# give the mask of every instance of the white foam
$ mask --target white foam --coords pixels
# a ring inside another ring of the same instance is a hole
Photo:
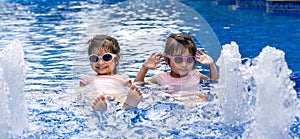
[[[257,100],[256,103],[256,107],[253,114],[254,120],[252,127],[252,138],[256,138],[256,136],[264,138],[271,138],[275,139],[288,138],[289,127],[290,127],[293,120],[294,116],[297,116],[297,111],[300,111],[297,108],[299,101],[296,96],[296,92],[293,87],[295,84],[290,80],[289,76],[292,72],[288,68],[287,64],[284,58],[284,52],[269,46],[266,46],[262,51],[253,61],[253,76],[255,79],[257,85],[256,88],[257,91],[256,96]]]
[[[1,101],[0,102],[1,107],[0,108],[0,127],[1,125],[0,132],[0,136],[6,138],[8,138],[9,132],[8,134],[8,130],[10,127],[9,119],[10,115],[10,111],[8,105],[8,97],[9,91],[8,86],[3,77],[3,72],[1,66],[0,68],[0,92],[1,90],[0,97]]]
[[[247,104],[248,102],[248,94],[244,88],[244,82],[250,77],[243,77],[246,71],[240,69],[244,68],[242,64],[241,54],[239,52],[239,46],[235,42],[231,42],[231,44],[227,44],[223,46],[220,57],[217,62],[220,72],[220,77],[218,85],[216,86],[216,90],[218,94],[222,108],[223,117],[223,121],[228,124],[238,125],[242,123],[247,122],[250,116],[248,112],[249,108]]]
[[[1,137],[10,137],[20,135],[22,134],[24,129],[28,128],[27,111],[27,104],[23,95],[23,89],[24,85],[25,75],[26,66],[24,60],[24,54],[22,46],[20,41],[15,40],[5,48],[1,52],[0,57],[1,55],[0,63],[1,67],[0,68],[0,82],[1,88],[1,92],[5,92],[0,95],[1,99],[1,110],[1,114],[6,116],[2,117],[0,123],[3,124],[1,131]]]

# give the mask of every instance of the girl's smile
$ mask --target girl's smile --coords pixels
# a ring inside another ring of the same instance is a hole
[[[107,65],[98,65],[98,63],[95,67],[100,70],[104,69],[108,67]]]

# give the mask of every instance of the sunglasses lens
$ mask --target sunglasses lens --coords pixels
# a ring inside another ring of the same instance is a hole
[[[194,63],[195,61],[194,57],[188,57],[187,59],[187,63]]]
[[[175,63],[178,63],[179,64],[183,62],[183,58],[181,57],[175,57],[174,59]]]
[[[97,63],[99,59],[98,56],[94,55],[92,55],[89,57],[89,61],[95,63],[96,61]]]
[[[102,58],[105,62],[109,62],[108,61],[112,60],[113,56],[110,54],[106,54],[105,55],[104,54]]]

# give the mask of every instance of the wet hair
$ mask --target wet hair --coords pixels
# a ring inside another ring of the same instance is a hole
[[[114,38],[109,36],[103,35],[97,35],[91,39],[87,42],[89,44],[88,51],[88,55],[94,54],[98,54],[99,50],[101,49],[108,52],[119,55],[120,53],[120,47],[117,40]]]
[[[166,41],[164,53],[169,55],[173,55],[176,52],[182,54],[188,49],[189,53],[193,56],[195,56],[197,51],[197,47],[194,42],[194,41],[190,35],[182,33],[177,33],[179,34],[173,34],[169,35]]]
[[[116,62],[116,66],[118,65],[120,51],[120,47],[117,40],[115,38],[105,35],[97,35],[91,39],[86,43],[89,44],[88,51],[88,55],[94,54],[98,54],[100,50],[118,55],[119,56],[115,58]],[[115,68],[113,72],[115,74],[117,74],[117,71],[115,66]]]
[[[187,49],[192,56],[195,56],[197,51],[197,46],[196,46],[194,41],[190,35],[182,33],[177,33],[179,34],[173,34],[169,35],[166,41],[164,53],[170,55],[174,55],[176,53],[183,54],[186,50]],[[170,63],[170,59],[168,57],[168,63]],[[195,69],[195,65],[194,63],[193,69]]]

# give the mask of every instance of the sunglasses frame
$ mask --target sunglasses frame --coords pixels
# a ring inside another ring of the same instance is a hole
[[[196,62],[196,56],[176,56],[166,55],[166,56],[174,61],[174,63],[178,64],[181,64],[183,61],[179,63],[176,62],[175,59],[177,57],[179,57],[183,59],[186,63],[191,64],[195,62]],[[190,63],[186,60],[191,57],[192,57],[194,60],[194,62]]]
[[[118,56],[116,54],[108,53],[104,53],[104,54],[100,56],[96,54],[93,54],[89,55],[88,60],[92,63],[96,63],[101,59],[105,62],[107,63],[111,61],[116,57]],[[104,55],[108,55],[107,54],[112,56],[112,59],[108,60],[110,61],[105,61],[103,58]],[[93,56],[97,56],[98,58],[99,59],[95,62],[93,62],[90,60],[91,59],[89,58]]]

